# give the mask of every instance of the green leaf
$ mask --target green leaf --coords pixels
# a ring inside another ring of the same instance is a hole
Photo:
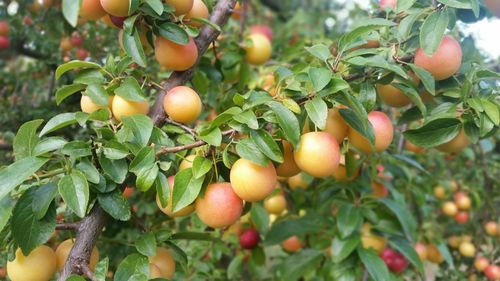
[[[339,46],[339,50],[343,52],[344,50],[348,49],[348,46],[364,35],[377,29],[381,27],[388,26],[392,26],[396,24],[389,20],[384,19],[380,18],[373,18],[362,21],[360,25],[359,25],[354,29],[352,31],[341,36],[338,46]]]
[[[89,84],[85,92],[86,95],[90,97],[93,102],[98,105],[104,106],[108,106],[109,104],[109,96],[107,92],[102,85],[98,84]]]
[[[400,83],[392,83],[393,86],[398,89],[402,91],[404,95],[406,95],[419,109],[422,113],[424,116],[427,113],[426,108],[421,98],[419,93],[413,87]]]
[[[112,160],[108,159],[101,154],[100,156],[99,154],[99,162],[105,174],[108,175],[110,179],[114,181],[116,183],[121,184],[125,181],[127,173],[128,173],[127,161],[124,159],[116,160]]]
[[[114,90],[115,94],[125,99],[126,100],[136,102],[143,102],[148,100],[144,97],[143,92],[139,84],[135,78],[130,76],[126,78],[125,78],[123,82],[121,83],[119,87]]]
[[[135,245],[138,252],[146,256],[147,256],[151,257],[156,255],[156,250],[157,246],[156,241],[155,234],[151,232],[143,234],[138,240],[137,238]]]
[[[220,26],[213,22],[212,22],[208,19],[200,17],[190,17],[190,19],[191,21],[200,23],[203,25],[207,25],[211,27],[213,29],[219,32],[223,31],[222,30]],[[192,36],[191,34],[191,37],[195,37],[197,36]]]
[[[416,1],[417,0],[401,0],[397,1],[396,9],[396,13],[400,13],[401,12],[406,11],[411,8]]]
[[[37,191],[33,188],[29,189],[21,196],[13,210],[11,224],[12,236],[21,249],[24,255],[27,256],[33,249],[49,240],[52,235],[56,225],[56,209],[53,203],[43,218],[39,220],[33,210],[33,202],[39,199],[36,197]]]
[[[86,88],[86,85],[80,84],[71,84],[69,85],[65,85],[60,88],[56,91],[56,104],[59,105],[63,100],[72,95],[76,93],[81,91]]]
[[[252,110],[248,110],[236,115],[234,115],[234,120],[241,123],[246,125],[250,128],[254,130],[257,130],[259,126],[258,123],[257,118]]]
[[[79,163],[76,166],[76,168],[83,172],[88,181],[92,183],[97,184],[100,182],[100,176],[99,172],[96,168],[89,160],[85,158],[86,159],[81,159]]]
[[[282,280],[297,280],[301,277],[317,269],[323,259],[323,254],[321,251],[314,249],[305,249],[288,257],[282,262],[278,268],[278,270],[281,274]]]
[[[71,157],[78,158],[80,158],[93,155],[92,154],[90,144],[82,141],[73,141],[64,145],[62,149],[61,148],[61,153],[62,153]]]
[[[423,84],[425,88],[430,94],[434,96],[435,94],[435,81],[432,75],[426,70],[413,64],[408,64],[414,73],[419,77]]]
[[[154,150],[152,147],[146,146],[141,149],[137,154],[130,164],[129,168],[130,172],[135,173],[137,173],[136,174],[142,170],[150,167],[154,164],[155,160],[155,155]]]
[[[333,238],[331,249],[332,259],[334,263],[339,263],[349,256],[356,248],[360,243],[361,241],[359,235],[354,235],[344,239],[342,239],[338,237]]]
[[[76,0],[63,0],[62,5],[62,9],[63,15],[66,20],[72,27],[76,27],[78,22],[78,17],[82,0],[74,1]]]
[[[242,254],[240,254],[233,258],[229,265],[227,269],[227,278],[230,280],[235,280],[241,273],[242,265],[244,257],[244,255]]]
[[[146,3],[160,16],[161,16],[164,10],[164,8],[163,4],[161,0],[145,0],[145,4]]]
[[[266,104],[271,108],[274,113],[279,124],[287,140],[295,147],[297,146],[299,142],[301,129],[300,129],[298,120],[296,116],[289,110],[281,104],[273,101]]]
[[[201,190],[202,185],[205,177],[195,178],[193,176],[192,169],[188,168],[179,172],[175,175],[173,192],[172,199],[172,206],[173,212],[176,212],[191,204],[198,196]]]
[[[97,264],[93,273],[94,273],[94,276],[93,276],[96,280],[97,281],[104,281],[106,280],[106,276],[108,272],[109,262],[109,258],[107,257],[103,258],[105,259],[100,260]]]
[[[369,122],[366,126],[364,123],[362,117],[360,118],[353,110],[345,108],[341,108],[339,112],[343,119],[349,126],[350,127],[358,132],[363,136],[373,145],[375,144],[375,138],[373,130],[373,128]]]
[[[208,159],[204,157],[196,156],[193,162],[192,172],[194,178],[199,178],[203,176],[209,172],[211,170],[212,166],[212,162]]]
[[[236,151],[239,156],[243,158],[251,161],[259,165],[264,167],[268,165],[269,164],[269,160],[258,148],[256,144],[252,140],[248,139],[241,139],[236,145]]]
[[[358,56],[347,60],[348,63],[353,65],[366,67],[368,66],[372,67],[376,67],[388,70],[393,72],[406,79],[408,76],[406,72],[403,68],[398,65],[396,65],[387,61],[384,57],[377,55],[373,56],[367,58]]]
[[[431,56],[437,49],[442,40],[445,31],[448,25],[449,20],[449,16],[446,10],[442,11],[436,11],[426,18],[420,30],[420,34],[419,38],[420,46],[423,50],[426,55]]]
[[[420,274],[423,276],[425,275],[423,264],[414,248],[405,240],[401,238],[397,237],[391,237],[391,239],[389,239],[389,243],[390,243],[392,247],[405,256],[407,260],[416,267]]]
[[[70,125],[77,123],[77,121],[75,117],[75,113],[61,113],[51,118],[46,124],[41,131],[39,135],[39,137],[41,137],[49,133]]]
[[[358,255],[371,277],[376,281],[384,281],[391,280],[389,272],[387,267],[381,258],[372,250],[366,250],[362,247],[358,247],[357,250]]]
[[[271,229],[266,233],[264,244],[267,245],[271,245],[279,243],[294,235],[311,234],[318,232],[323,227],[324,221],[319,218],[310,216],[306,216],[296,219],[282,220],[278,222],[272,224]]]
[[[46,153],[60,149],[66,144],[68,144],[66,140],[60,137],[49,137],[41,140],[37,143],[33,150],[33,155],[36,156],[40,156]]]
[[[415,219],[410,212],[408,206],[403,205],[393,200],[387,198],[383,198],[378,200],[385,205],[398,219],[402,227],[407,238],[408,239],[413,242],[415,238],[415,234],[417,226]]]
[[[120,263],[114,275],[114,279],[113,280],[117,281],[130,280],[130,277],[136,274],[141,274],[149,277],[149,263],[148,258],[142,255],[134,253],[134,254],[129,255],[124,259]]]
[[[58,183],[58,189],[60,194],[64,201],[73,212],[78,216],[82,218],[85,216],[89,200],[89,188],[87,180],[82,172],[77,170],[73,170],[71,174],[64,176]]]
[[[255,225],[257,229],[260,234],[264,234],[268,232],[267,231],[269,227],[269,215],[265,209],[259,204],[253,204],[250,213],[252,220],[252,221]]]
[[[500,115],[499,106],[496,104],[488,100],[484,99],[482,99],[482,105],[485,112],[491,121],[497,126],[500,124]]]
[[[86,281],[86,279],[81,276],[72,274],[69,278],[66,279],[66,281]]]
[[[328,85],[332,78],[332,73],[329,69],[323,68],[321,68],[311,67],[308,72],[309,78],[311,80],[313,87],[316,92],[318,92],[325,88]]]
[[[146,146],[151,136],[154,126],[152,120],[148,116],[139,114],[137,115],[123,116],[122,121],[125,127],[131,130],[134,136],[135,141],[133,142],[141,146]]]
[[[36,157],[27,157],[13,163],[7,167],[0,170],[0,200],[4,198],[8,194],[16,187],[26,180],[43,166],[49,159],[42,158]]]
[[[355,230],[359,228],[363,220],[363,217],[360,209],[356,208],[353,204],[343,204],[340,208],[336,217],[337,219],[337,226],[340,236],[340,238],[344,239],[352,234]]]
[[[73,60],[73,61],[68,62],[61,65],[56,69],[56,79],[59,79],[62,75],[68,71],[76,69],[77,69],[97,68],[101,69],[100,65],[95,63],[77,60]],[[67,1],[71,1],[75,2],[73,0],[69,0]]]
[[[89,85],[92,84],[97,84],[104,83],[107,81],[98,69],[84,69],[82,70],[81,70],[75,74],[74,83]]]
[[[442,242],[438,244],[437,247],[439,251],[452,270],[455,269],[455,264],[454,266],[453,258],[446,244]]]
[[[167,22],[160,25],[158,30],[160,35],[168,40],[181,45],[185,45],[189,43],[189,37],[186,31],[177,25],[173,23],[169,22]]]
[[[160,201],[162,207],[166,207],[168,202],[167,201],[170,196],[170,191],[169,184],[167,178],[163,173],[159,172],[155,181],[156,192],[158,197],[159,197]]]
[[[439,2],[447,6],[460,9],[472,9],[471,1],[469,0],[440,0]]]
[[[250,138],[255,144],[260,151],[269,158],[275,162],[282,163],[284,159],[280,148],[270,133],[264,130],[251,130],[250,133]],[[268,166],[268,163],[265,165],[264,166]]]
[[[371,82],[366,82],[362,84],[361,84],[359,96],[358,94],[357,98],[367,112],[371,112],[374,108],[376,104],[376,99],[377,97],[375,88]]]
[[[33,152],[35,147],[39,141],[39,137],[36,135],[36,131],[43,121],[41,118],[36,120],[30,121],[23,124],[19,129],[14,139],[13,144],[13,149],[16,160],[20,160],[30,156],[34,156]]]
[[[329,49],[328,46],[327,46],[323,44],[318,44],[310,47],[305,47],[305,48],[310,54],[319,59],[322,61],[326,61],[330,56],[331,54]]]
[[[203,132],[199,134],[199,138],[209,144],[215,146],[220,146],[222,141],[222,133],[220,129],[219,128],[215,128],[209,131],[203,131]]]
[[[416,10],[417,12],[410,14],[404,18],[403,19],[399,24],[398,30],[399,34],[401,37],[402,41],[407,40],[410,35],[411,34],[414,23],[422,16],[422,13],[426,10],[424,9],[419,9],[421,10]]]
[[[129,154],[128,147],[123,144],[117,141],[112,140],[107,143],[105,143],[107,144],[101,148],[103,148],[103,152],[107,159],[116,160],[126,158]]]
[[[130,206],[127,199],[123,196],[120,190],[116,189],[112,192],[102,194],[98,194],[97,198],[100,206],[112,217],[117,220],[123,221],[127,221],[131,218]]]
[[[55,197],[57,193],[57,184],[50,182],[42,186],[35,188],[31,188],[35,190],[35,198],[37,198],[33,203],[33,211],[36,215],[36,219],[40,220],[45,216],[48,210],[51,203]]]
[[[417,129],[408,130],[404,132],[404,136],[412,143],[418,146],[427,147],[431,147],[439,145],[447,142],[453,139],[459,132],[461,127],[461,123],[459,120],[452,118],[442,118],[433,120],[421,127]]]
[[[312,99],[307,101],[304,105],[308,115],[311,120],[315,125],[315,126],[321,130],[325,130],[326,122],[328,114],[328,108],[326,103],[319,97],[316,97]]]
[[[154,183],[157,177],[159,171],[159,167],[156,163],[149,167],[150,168],[140,170],[137,174],[136,183],[136,187],[140,190],[144,192],[148,190]]]
[[[123,31],[122,38],[122,44],[125,51],[134,61],[134,62],[143,67],[146,67],[146,58],[142,44],[140,38],[139,31],[135,28],[133,33],[129,34]],[[133,77],[128,77],[131,78]]]
[[[4,197],[4,198],[0,200],[0,232],[2,231],[9,221],[10,216],[11,218],[12,211],[15,205],[15,201],[13,200],[9,197]]]

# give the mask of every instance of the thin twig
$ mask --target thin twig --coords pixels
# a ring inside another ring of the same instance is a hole
[[[200,140],[198,141],[184,145],[172,147],[162,147],[156,152],[156,156],[157,156],[169,153],[176,153],[181,151],[190,149],[202,146],[208,143],[204,142],[206,141]],[[236,131],[232,129],[222,132],[223,137],[224,136],[231,135]]]
[[[56,224],[56,229],[59,230],[71,230],[75,231],[79,229],[80,223],[78,222],[68,222],[64,223],[60,223]]]
[[[190,127],[183,124],[175,121],[169,118],[166,118],[165,121],[166,123],[171,124],[180,128],[187,132],[193,136],[193,138],[197,139],[197,136],[195,130],[191,128]]]

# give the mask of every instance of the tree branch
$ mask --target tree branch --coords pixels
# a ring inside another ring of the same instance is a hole
[[[190,134],[196,139],[197,137],[195,130],[191,128],[190,127],[183,124],[175,121],[169,118],[166,118],[165,121],[166,123],[171,124],[175,126],[179,127],[185,131]]]
[[[183,85],[190,80],[199,61],[211,43],[219,36],[220,32],[207,25],[205,25],[201,30],[199,35],[195,40],[198,51],[198,62],[192,67],[185,71],[179,71],[173,72],[169,78],[162,82],[162,87],[165,89],[159,93],[156,99],[152,109],[149,114],[156,126],[162,126],[165,121],[166,115],[163,108],[163,98],[168,91],[177,86]],[[221,27],[227,22],[236,3],[236,0],[219,0],[215,6],[210,17],[210,21]]]
[[[69,222],[65,223],[59,223],[56,225],[56,229],[59,230],[74,230],[74,231],[78,230],[80,223],[78,222]]]
[[[184,145],[172,147],[164,147],[160,148],[156,153],[156,157],[163,154],[180,152],[181,151],[190,149],[202,146],[208,143],[204,142],[206,141],[200,140],[198,141]],[[236,132],[232,129],[222,132],[222,136],[230,135]]]

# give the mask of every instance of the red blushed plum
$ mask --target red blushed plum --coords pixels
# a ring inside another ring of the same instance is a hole
[[[204,197],[198,197],[195,204],[196,213],[202,222],[213,228],[220,228],[228,226],[236,222],[241,215],[243,208],[243,202],[241,198],[239,198],[233,190],[230,183],[224,182],[209,184],[203,196]]]

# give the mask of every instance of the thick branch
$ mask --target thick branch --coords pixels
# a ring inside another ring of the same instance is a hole
[[[181,71],[173,72],[169,78],[161,84],[165,90],[160,92],[156,98],[155,102],[151,111],[150,112],[150,116],[153,120],[156,126],[160,126],[164,124],[166,116],[163,107],[163,99],[167,91],[177,86],[183,85],[190,80],[194,72],[194,70],[201,58],[209,46],[218,36],[220,32],[206,25],[201,30],[199,35],[195,40],[198,51],[198,62],[191,68],[185,71]],[[235,6],[236,0],[219,0],[215,6],[210,17],[210,21],[221,27],[224,26]]]

